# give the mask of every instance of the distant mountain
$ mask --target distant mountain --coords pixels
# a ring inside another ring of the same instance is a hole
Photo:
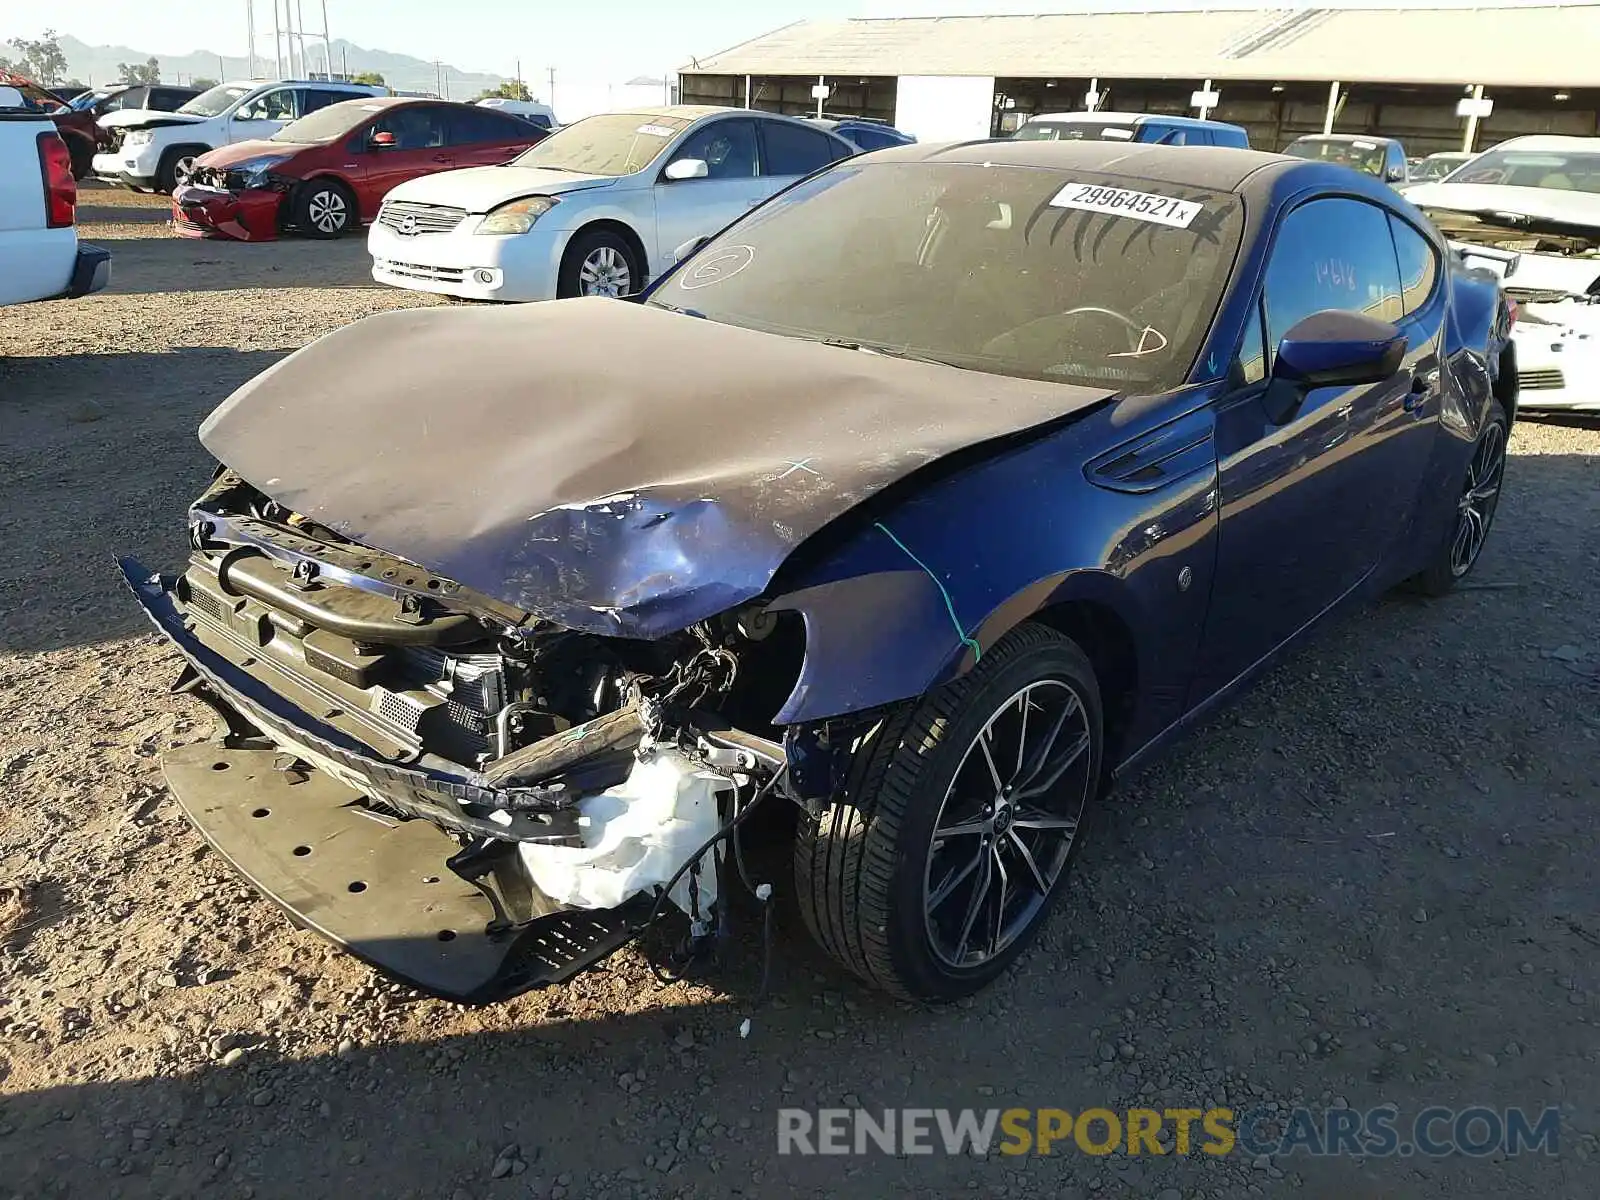
[[[247,59],[241,55],[222,55],[206,50],[181,55],[157,54],[125,46],[92,46],[64,34],[59,41],[67,60],[69,77],[95,84],[117,81],[119,63],[143,63],[153,55],[159,60],[164,82],[188,82],[192,77],[242,79],[252,77]],[[455,99],[470,98],[505,81],[505,76],[465,71],[446,64],[437,70],[434,63],[406,55],[358,46],[342,39],[331,40],[333,70],[355,73],[377,70],[394,90],[446,94]],[[321,73],[324,69],[322,41],[306,38],[307,71]],[[274,61],[257,56],[254,74],[259,77],[271,77]],[[5,44],[0,42],[0,53],[5,53]]]

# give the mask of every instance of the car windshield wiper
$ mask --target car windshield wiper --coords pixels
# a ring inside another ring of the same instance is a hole
[[[694,308],[682,307],[659,301],[652,300],[647,302],[649,306],[701,319],[708,319],[704,313]]]
[[[822,344],[844,349],[915,361],[929,364],[961,368],[956,364],[903,348],[876,343],[836,337],[825,337],[816,339]]]

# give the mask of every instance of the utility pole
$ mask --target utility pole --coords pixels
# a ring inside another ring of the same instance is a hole
[[[437,59],[433,61],[436,68],[436,95],[443,96],[443,81],[442,66],[440,60]]]
[[[254,0],[246,0],[247,16],[247,78],[255,78],[255,38],[254,15]],[[219,77],[219,83],[224,81]]]
[[[555,77],[556,73],[554,67],[547,68],[548,86],[549,95],[545,102],[553,110],[555,107]]]
[[[329,28],[327,10],[327,0],[322,0],[321,6],[322,10],[324,54],[326,72],[331,80],[333,75],[331,61],[331,42],[329,34]]]
[[[280,15],[280,0],[273,0],[274,12],[273,16],[275,45],[274,58],[274,78],[280,78],[284,76],[282,57],[282,40]]]

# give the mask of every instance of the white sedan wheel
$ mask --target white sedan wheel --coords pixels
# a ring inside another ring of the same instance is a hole
[[[584,295],[618,298],[631,294],[633,287],[632,272],[626,259],[618,248],[608,245],[601,245],[592,250],[584,259],[578,273],[580,294]]]

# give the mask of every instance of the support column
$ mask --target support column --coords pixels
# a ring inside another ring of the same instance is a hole
[[[1473,153],[1479,119],[1479,104],[1484,98],[1484,85],[1474,85],[1472,93],[1472,99],[1474,103],[1467,117],[1467,123],[1462,146],[1463,152]]]
[[[1323,133],[1327,135],[1333,132],[1335,121],[1339,110],[1340,92],[1341,85],[1339,81],[1334,81],[1330,83],[1324,122]]]
[[[1099,79],[1096,77],[1091,79],[1088,92],[1084,99],[1086,111],[1093,112],[1098,110],[1101,98],[1100,94]]]
[[[744,108],[750,109],[752,102],[752,78],[748,73],[745,77],[744,96]]]

